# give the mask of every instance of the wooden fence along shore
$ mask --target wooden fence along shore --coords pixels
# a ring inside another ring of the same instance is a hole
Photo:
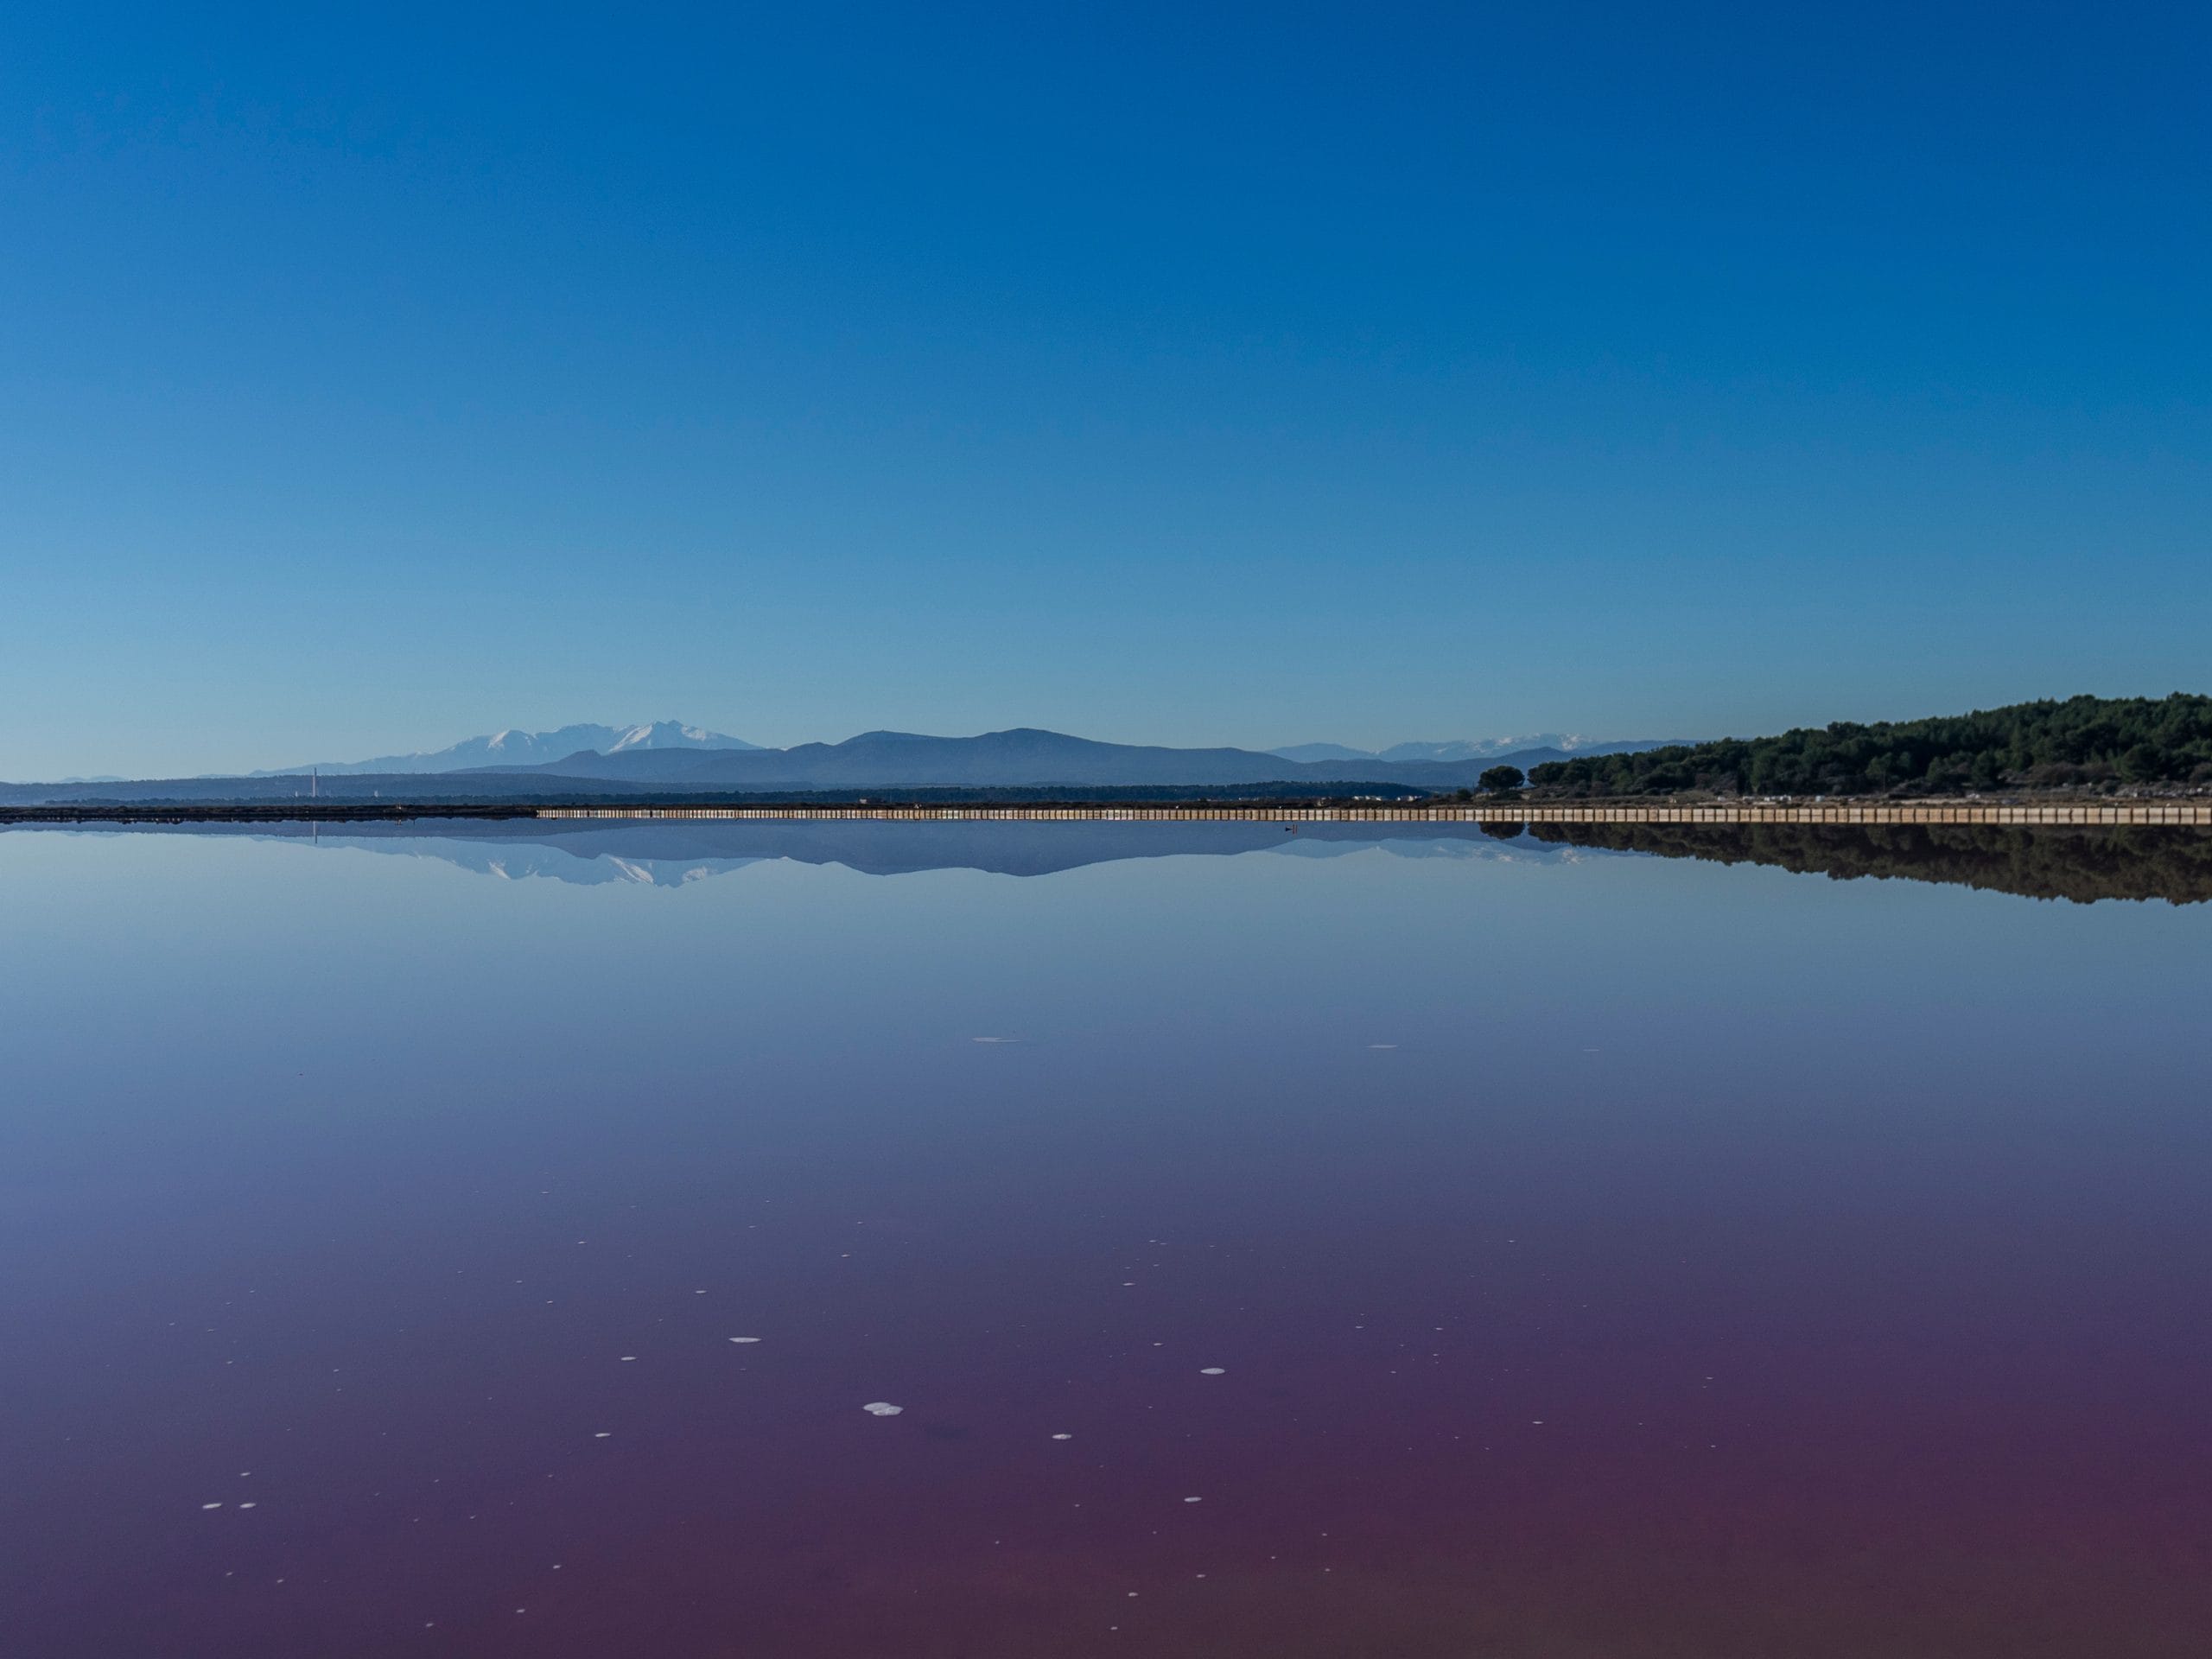
[[[1512,804],[1315,806],[1225,805],[1036,806],[1003,805],[645,806],[537,807],[533,816],[547,819],[670,819],[1079,822],[1484,823],[1811,823],[1815,824],[2212,825],[2212,802],[2128,802],[2044,804]]]

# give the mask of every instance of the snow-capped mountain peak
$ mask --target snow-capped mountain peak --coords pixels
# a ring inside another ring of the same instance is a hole
[[[357,761],[315,763],[256,772],[253,776],[289,775],[314,771],[335,774],[385,773],[436,773],[489,766],[538,765],[564,759],[587,750],[606,754],[622,750],[677,748],[751,750],[760,747],[743,740],[670,720],[624,726],[580,723],[547,731],[530,732],[512,728],[463,741],[442,750],[385,755]]]
[[[609,753],[637,749],[681,747],[706,748],[751,748],[756,746],[673,721],[664,721],[626,728],[612,745],[601,752]]]

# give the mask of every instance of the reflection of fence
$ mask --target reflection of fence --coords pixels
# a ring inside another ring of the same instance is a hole
[[[1756,824],[2212,825],[2212,802],[2142,802],[2043,804],[1473,804],[1394,806],[538,806],[532,815],[538,818],[1078,822],[1459,823],[1607,823]]]

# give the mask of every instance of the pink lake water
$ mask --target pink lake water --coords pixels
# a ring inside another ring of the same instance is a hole
[[[0,847],[0,1647],[21,1656],[887,1656],[1177,1659],[2200,1656],[2212,1625],[2212,906],[2062,901],[1479,835],[1282,835],[1271,826],[1059,825],[542,830],[432,824],[412,835],[7,832]]]

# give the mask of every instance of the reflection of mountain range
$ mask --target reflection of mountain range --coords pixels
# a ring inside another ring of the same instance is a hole
[[[577,885],[639,881],[671,888],[779,857],[886,877],[931,869],[976,869],[1001,876],[1040,876],[1118,860],[1270,852],[1317,859],[1374,849],[1400,858],[1496,858],[1556,863],[1594,853],[1762,864],[1837,879],[1898,878],[2088,904],[2101,898],[2164,898],[2177,906],[2212,900],[2212,833],[2177,827],[1992,827],[1988,825],[1661,825],[1657,823],[1300,823],[1294,835],[1278,823],[1084,823],[1081,821],[871,821],[861,818],[421,818],[410,822],[335,827],[294,823],[155,823],[73,827],[68,834],[184,834],[188,836],[251,836],[441,861],[510,881],[532,875]]]
[[[379,824],[327,825],[213,823],[81,826],[80,833],[243,836],[437,860],[505,880],[541,876],[581,886],[626,881],[673,887],[769,860],[841,865],[873,876],[959,868],[1017,876],[1045,875],[1105,861],[1181,855],[1227,855],[1258,852],[1324,857],[1375,848],[1402,856],[1573,858],[1576,850],[1495,835],[1475,824],[1300,823],[1294,834],[1274,823],[943,822],[847,820],[425,820]]]
[[[1104,862],[1157,857],[1268,853],[1314,858],[1376,849],[1404,858],[1480,858],[1564,862],[1586,854],[1662,856],[1762,864],[1838,879],[1896,878],[2087,903],[2104,899],[2212,901],[2212,833],[2181,828],[1592,824],[1300,823],[1294,833],[1271,822],[1198,823],[812,820],[443,820],[342,826],[225,823],[76,826],[67,833],[241,836],[437,860],[500,879],[544,878],[571,884],[645,883],[671,888],[771,860],[839,865],[874,876],[957,868],[1018,876],[1044,875]]]
[[[503,877],[540,876],[582,884],[626,880],[671,887],[769,860],[841,865],[874,876],[961,868],[1014,876],[1045,875],[1103,862],[1180,855],[1227,855],[1261,852],[1322,857],[1375,848],[1403,856],[1525,856],[1555,860],[1571,850],[1525,839],[1510,842],[1473,824],[1300,824],[1294,833],[1271,823],[891,822],[860,820],[461,821],[381,826],[313,836],[321,844],[433,856]],[[288,840],[309,833],[301,827]]]

